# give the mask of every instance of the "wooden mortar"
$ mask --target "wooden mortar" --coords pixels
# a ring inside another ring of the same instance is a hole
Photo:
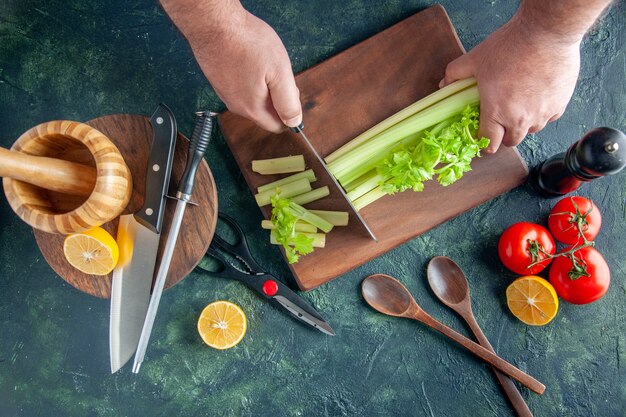
[[[110,221],[120,215],[128,203],[132,192],[132,180],[130,171],[116,146],[99,131],[85,124],[71,121],[51,121],[34,127],[23,134],[13,145],[11,150],[27,155],[50,158],[73,162],[95,168],[96,172],[95,186],[88,196],[78,190],[73,194],[71,190],[53,191],[45,188],[60,189],[52,184],[59,179],[55,175],[49,178],[50,187],[46,187],[46,178],[38,177],[35,185],[13,178],[3,177],[4,191],[11,207],[20,218],[32,227],[46,232],[65,234],[81,232]]]

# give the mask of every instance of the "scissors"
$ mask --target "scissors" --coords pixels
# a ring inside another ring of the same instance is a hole
[[[335,336],[335,333],[331,327],[312,306],[283,283],[270,274],[265,272],[252,257],[243,231],[233,218],[223,213],[218,213],[218,219],[228,224],[234,233],[236,239],[236,243],[230,243],[218,234],[217,227],[212,241],[206,255],[218,261],[221,266],[220,270],[214,271],[200,264],[196,267],[214,276],[238,280],[254,290],[262,297],[278,308],[283,310],[296,319],[303,322],[328,335]],[[236,266],[224,253],[228,254],[235,258],[242,265]]]

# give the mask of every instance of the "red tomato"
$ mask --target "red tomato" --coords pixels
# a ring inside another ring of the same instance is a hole
[[[549,215],[548,224],[550,230],[555,239],[563,243],[571,245],[578,245],[584,243],[579,231],[579,225],[586,240],[590,241],[594,240],[598,233],[601,226],[602,220],[600,211],[596,205],[590,200],[586,198],[578,196],[573,196],[562,199],[554,206]]]
[[[570,256],[560,256],[555,259],[549,273],[549,278],[550,282],[554,287],[559,297],[566,301],[575,304],[585,304],[593,302],[604,296],[608,289],[610,282],[610,270],[603,256],[595,249],[591,247],[584,247],[573,254],[576,264],[575,266]]]
[[[534,275],[541,271],[551,262],[551,258],[545,254],[553,255],[556,250],[554,241],[548,230],[541,226],[536,224],[525,222],[520,222],[512,225],[504,231],[499,240],[498,249],[499,256],[504,265],[511,270],[521,275]],[[537,264],[529,268],[530,265],[538,261],[542,261]]]

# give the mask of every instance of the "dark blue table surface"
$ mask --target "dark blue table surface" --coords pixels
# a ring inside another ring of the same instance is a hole
[[[434,298],[425,281],[425,265],[432,256],[448,255],[461,264],[469,278],[476,317],[499,354],[547,385],[543,397],[521,389],[535,416],[624,416],[626,408],[626,243],[626,176],[622,174],[582,186],[578,194],[592,198],[602,209],[605,224],[596,242],[613,271],[611,290],[600,302],[582,307],[562,302],[558,316],[547,327],[526,327],[508,312],[504,291],[516,276],[501,265],[496,254],[497,238],[507,225],[522,220],[544,223],[554,201],[538,198],[526,184],[459,217],[320,288],[303,295],[326,316],[338,334],[333,339],[297,324],[239,284],[194,273],[164,294],[146,360],[139,375],[133,375],[128,367],[111,376],[108,358],[109,302],[81,293],[56,276],[40,254],[30,228],[15,216],[4,198],[0,199],[0,416],[136,416],[141,415],[286,416],[513,416],[488,366],[434,332],[416,323],[379,315],[364,304],[358,287],[362,278],[378,271],[400,278],[429,313],[467,335],[466,325]],[[36,124],[53,119],[87,120],[104,114],[123,113],[151,114],[157,103],[164,100],[176,114],[180,131],[190,135],[194,110],[224,108],[198,68],[185,41],[154,1],[4,0],[0,5],[0,145],[8,148],[20,134]],[[563,118],[525,140],[519,149],[530,166],[563,149],[593,126],[626,127],[625,46],[625,3],[618,2],[582,43],[582,68],[576,91]],[[432,4],[428,1],[259,1],[244,1],[248,9],[271,24],[282,37],[297,73],[323,60]],[[257,227],[262,217],[222,137],[215,139],[206,157],[218,184],[220,209],[236,217],[245,229],[257,258],[275,275],[290,276],[277,248],[267,245],[267,235]],[[247,336],[236,348],[221,352],[205,347],[196,332],[196,320],[204,305],[222,298],[241,305],[250,320]],[[474,47],[514,13],[516,1],[443,1],[466,49]]]

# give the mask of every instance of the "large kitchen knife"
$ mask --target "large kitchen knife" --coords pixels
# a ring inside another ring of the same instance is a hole
[[[313,146],[304,132],[304,124],[300,122],[300,125],[296,127],[291,127],[290,130],[300,134],[309,149],[314,155],[320,163],[337,188],[341,193],[345,201],[348,203],[353,215],[358,219],[361,224],[366,230],[372,239],[378,242],[378,240],[359,212],[354,206],[343,188],[336,179],[334,175],[329,171],[324,161]]]
[[[127,362],[136,350],[150,300],[150,294],[165,209],[177,134],[176,121],[171,111],[165,105],[160,104],[150,119],[153,135],[151,150],[147,165],[145,195],[143,207],[137,213],[120,216],[117,237],[118,244],[120,248],[120,261],[113,272],[111,296],[110,323],[110,358],[111,372],[115,373]]]

